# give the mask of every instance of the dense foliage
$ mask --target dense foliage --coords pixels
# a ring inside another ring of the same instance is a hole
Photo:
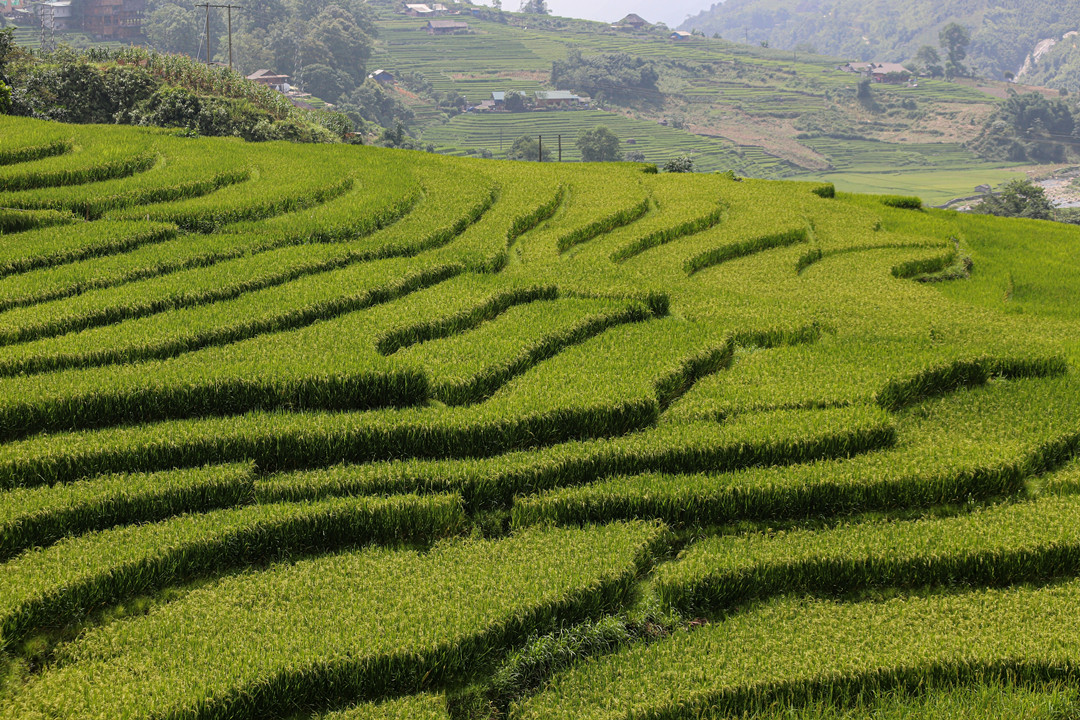
[[[112,54],[94,51],[80,52],[63,46],[55,52],[37,55],[11,50],[5,62],[10,91],[10,114],[77,123],[149,125],[180,129],[201,135],[235,136],[254,141],[281,139],[308,142],[337,142],[348,128],[346,118],[329,113],[302,113],[286,101],[224,69],[209,70],[182,56],[169,57],[136,49]]]
[[[583,161],[614,161],[621,160],[623,156],[620,147],[621,141],[611,130],[603,125],[592,130],[585,130],[579,133],[576,143]]]
[[[970,144],[974,150],[985,157],[1001,160],[1042,163],[1062,162],[1075,155],[1076,131],[1078,127],[1076,106],[1061,99],[1049,99],[1039,93],[1028,93],[1022,95],[1014,94],[996,108],[994,113],[986,120],[979,136]]]
[[[990,194],[974,207],[974,212],[1005,217],[1017,217],[1048,220],[1054,219],[1054,209],[1042,188],[1027,180],[1017,180],[1006,184],[1000,191]]]
[[[657,102],[659,92],[656,85],[659,75],[653,63],[643,58],[624,53],[606,53],[595,55],[585,55],[578,49],[571,47],[565,60],[554,60],[551,69],[551,82],[556,88],[570,90],[589,95],[598,99],[607,99],[630,104]]]
[[[367,3],[356,0],[319,0],[315,2],[296,2],[292,0],[259,0],[232,13],[232,51],[236,69],[245,75],[262,68],[290,76],[290,82],[330,102],[362,85],[366,75],[366,64],[376,32]],[[148,0],[145,14],[144,29],[149,43],[160,51],[206,57],[204,25],[206,14],[193,0]],[[220,62],[229,63],[228,30],[224,11],[213,9],[210,13],[210,56]]]

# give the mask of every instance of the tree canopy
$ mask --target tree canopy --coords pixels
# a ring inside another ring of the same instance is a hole
[[[573,48],[568,53],[566,60],[557,60],[552,63],[551,82],[559,89],[581,92],[599,98],[608,98],[628,103],[656,101],[660,95],[656,84],[660,76],[651,61],[625,53],[606,53],[595,55],[583,55],[579,49]]]
[[[1054,214],[1053,208],[1043,189],[1029,180],[1025,179],[1008,182],[999,193],[987,195],[980,204],[973,207],[973,212],[998,216],[1051,220]]]
[[[525,160],[534,161],[541,160],[546,162],[551,160],[551,152],[548,146],[544,145],[541,152],[540,142],[537,137],[529,135],[524,135],[517,138],[507,153],[507,158],[511,160]]]
[[[620,139],[607,126],[599,126],[590,130],[583,130],[579,133],[576,144],[584,161],[588,162],[617,161],[622,159],[622,153],[620,149]]]
[[[963,62],[967,55],[967,49],[971,42],[971,36],[967,29],[958,23],[952,22],[942,28],[939,34],[939,43],[946,53],[945,74],[947,78],[967,75],[968,71]]]

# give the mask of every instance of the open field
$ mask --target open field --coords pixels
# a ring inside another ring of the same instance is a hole
[[[1080,227],[928,210],[911,196],[847,194],[824,182],[738,179],[724,173],[656,174],[649,165],[485,161],[400,150],[184,138],[157,129],[62,125],[2,116],[0,127],[0,720],[182,718],[690,719],[1072,717],[1080,706],[1080,583]],[[968,160],[956,146],[930,163],[940,182],[970,182]]]
[[[813,176],[814,179],[833,183],[838,190],[846,192],[886,194],[905,194],[915,192],[929,205],[941,205],[954,198],[976,195],[975,186],[986,184],[995,187],[1015,179],[1023,179],[1027,176],[1018,169],[986,167],[982,168],[931,170],[913,170],[874,172],[831,172]]]

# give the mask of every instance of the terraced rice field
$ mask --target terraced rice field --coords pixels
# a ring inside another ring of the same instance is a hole
[[[0,718],[627,718],[1073,717],[1080,707],[1080,530],[1080,231],[1072,227],[923,210],[909,198],[836,194],[831,185],[644,172],[644,165],[505,163],[354,146],[250,145],[135,128],[78,127],[2,117],[0,144]]]
[[[449,154],[464,154],[471,150],[487,149],[500,158],[519,136],[541,137],[546,148],[551,148],[553,160],[557,160],[559,136],[562,142],[562,158],[564,162],[580,161],[581,156],[575,143],[580,132],[603,126],[614,132],[623,140],[623,150],[642,152],[646,161],[662,165],[671,158],[685,154],[694,157],[696,167],[707,172],[730,170],[760,177],[777,177],[791,170],[792,166],[755,148],[736,149],[734,145],[721,139],[695,135],[650,121],[598,110],[517,113],[461,114],[446,123],[428,128],[421,137],[424,142],[433,144],[437,152]]]

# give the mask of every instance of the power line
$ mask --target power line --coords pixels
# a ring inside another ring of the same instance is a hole
[[[205,26],[206,42],[206,65],[210,66],[210,8],[225,8],[228,12],[228,33],[229,55],[229,70],[233,69],[232,23],[232,9],[242,9],[244,6],[229,4],[215,4],[207,2],[203,3],[197,3],[194,7],[204,7],[206,14]]]

